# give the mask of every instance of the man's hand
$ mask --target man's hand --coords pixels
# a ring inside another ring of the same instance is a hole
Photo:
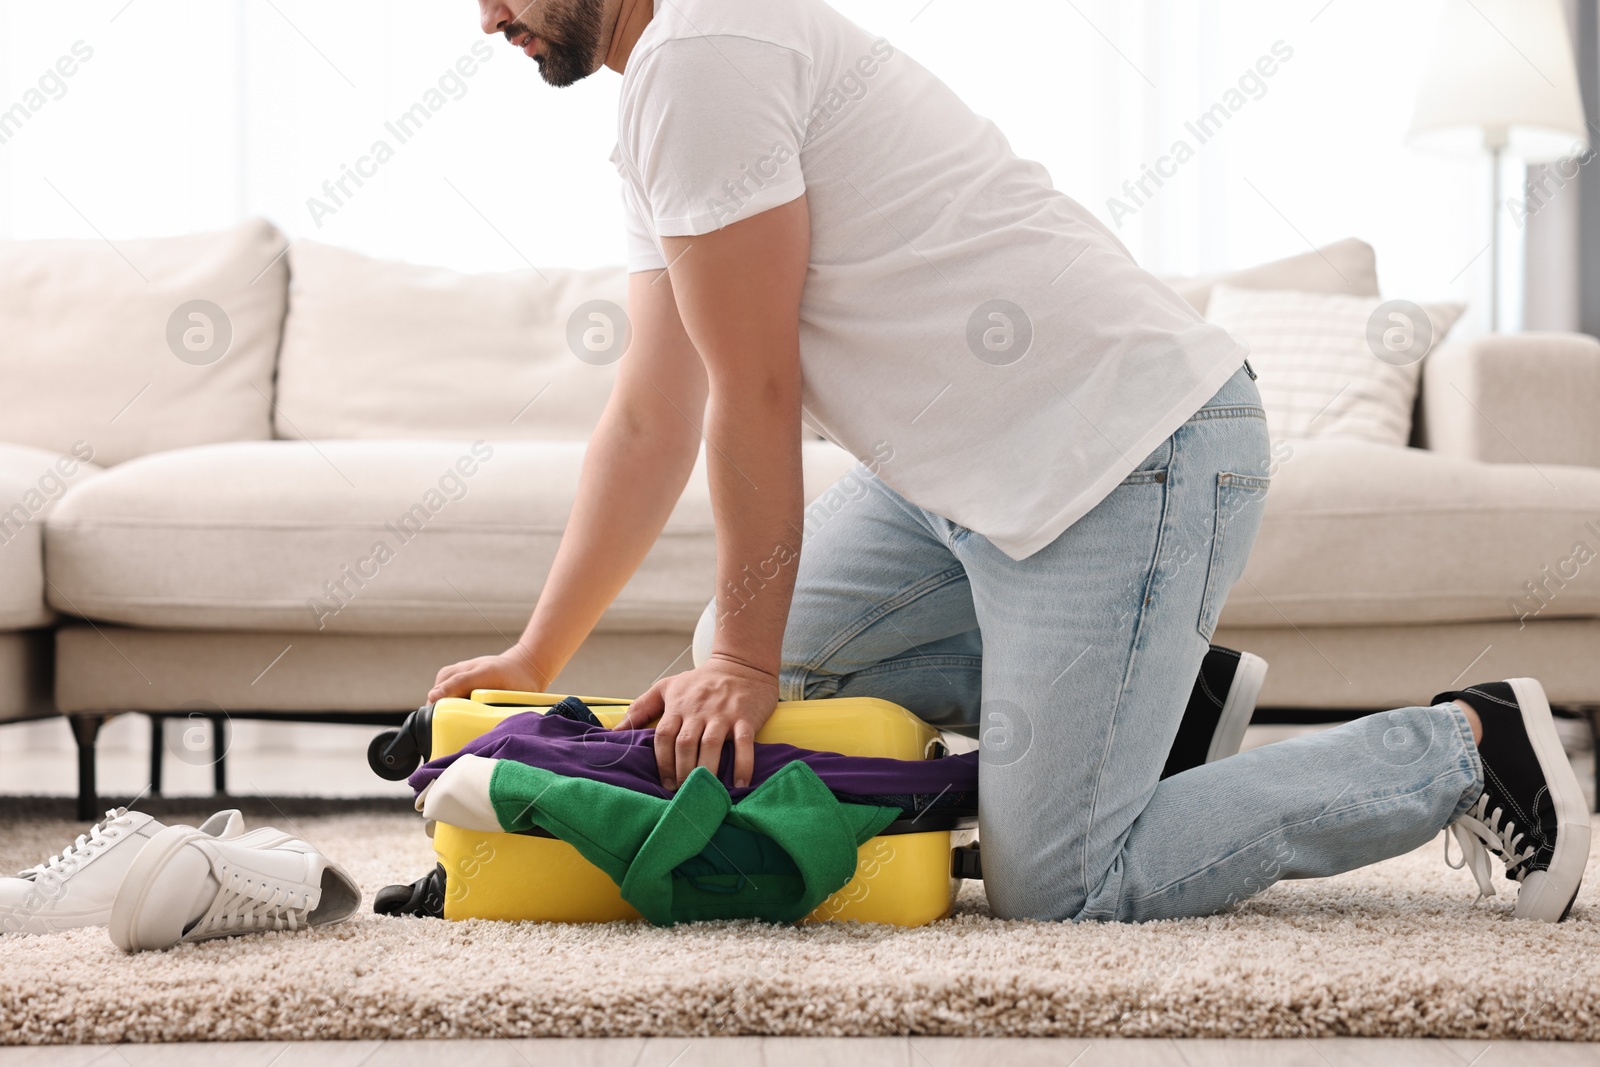
[[[641,728],[657,720],[654,745],[663,787],[675,791],[698,765],[716,774],[726,740],[734,741],[734,786],[747,787],[754,773],[754,736],[774,712],[778,697],[777,678],[766,672],[714,654],[704,664],[692,670],[660,680],[633,704],[616,729]]]
[[[479,657],[448,666],[438,671],[435,684],[427,698],[429,704],[450,697],[466,697],[475,689],[494,689],[524,692],[541,692],[547,683],[536,667],[531,653],[519,643],[503,654]]]

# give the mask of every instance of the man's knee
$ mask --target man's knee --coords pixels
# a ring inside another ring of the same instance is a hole
[[[980,845],[985,892],[992,912],[999,918],[1057,921],[1077,919],[1083,910],[1087,897],[1081,879],[1070,875],[1060,853],[1041,848],[1021,837],[988,829],[981,832]]]

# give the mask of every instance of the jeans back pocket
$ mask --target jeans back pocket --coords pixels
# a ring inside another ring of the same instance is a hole
[[[1206,582],[1198,620],[1198,631],[1209,642],[1212,638],[1228,593],[1241,576],[1260,525],[1265,498],[1270,485],[1270,478],[1223,471],[1216,475],[1216,506]]]

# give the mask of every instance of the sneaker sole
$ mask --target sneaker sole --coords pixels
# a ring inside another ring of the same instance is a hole
[[[164,829],[151,838],[141,850],[124,876],[113,902],[108,930],[112,942],[124,951],[130,952],[171,947],[175,942],[161,944],[141,943],[137,936],[138,921],[143,911],[151,889],[165,865],[190,842],[197,839],[214,840],[193,827],[173,826]]]
[[[1568,917],[1582,880],[1590,849],[1590,811],[1580,783],[1563,748],[1545,692],[1538,680],[1531,678],[1516,678],[1507,680],[1521,710],[1524,726],[1545,778],[1557,820],[1557,839],[1548,870],[1529,874],[1520,887],[1514,917],[1559,923]]]
[[[1269,666],[1263,658],[1247,652],[1241,652],[1235,674],[1221,712],[1204,762],[1209,763],[1238,754],[1246,730],[1250,724]]]

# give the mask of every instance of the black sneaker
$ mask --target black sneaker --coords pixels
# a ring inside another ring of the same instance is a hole
[[[1584,874],[1590,843],[1590,819],[1584,793],[1560,742],[1546,695],[1537,679],[1517,678],[1437,694],[1434,705],[1460,698],[1479,714],[1483,727],[1479,750],[1484,774],[1485,790],[1474,806],[1449,827],[1464,851],[1459,867],[1469,865],[1484,897],[1494,895],[1487,852],[1492,850],[1505,864],[1507,878],[1521,882],[1514,917],[1558,923],[1567,918]]]
[[[1161,777],[1166,778],[1198,766],[1236,754],[1252,717],[1268,667],[1266,661],[1258,656],[1213,645],[1205,655],[1184,715]]]

